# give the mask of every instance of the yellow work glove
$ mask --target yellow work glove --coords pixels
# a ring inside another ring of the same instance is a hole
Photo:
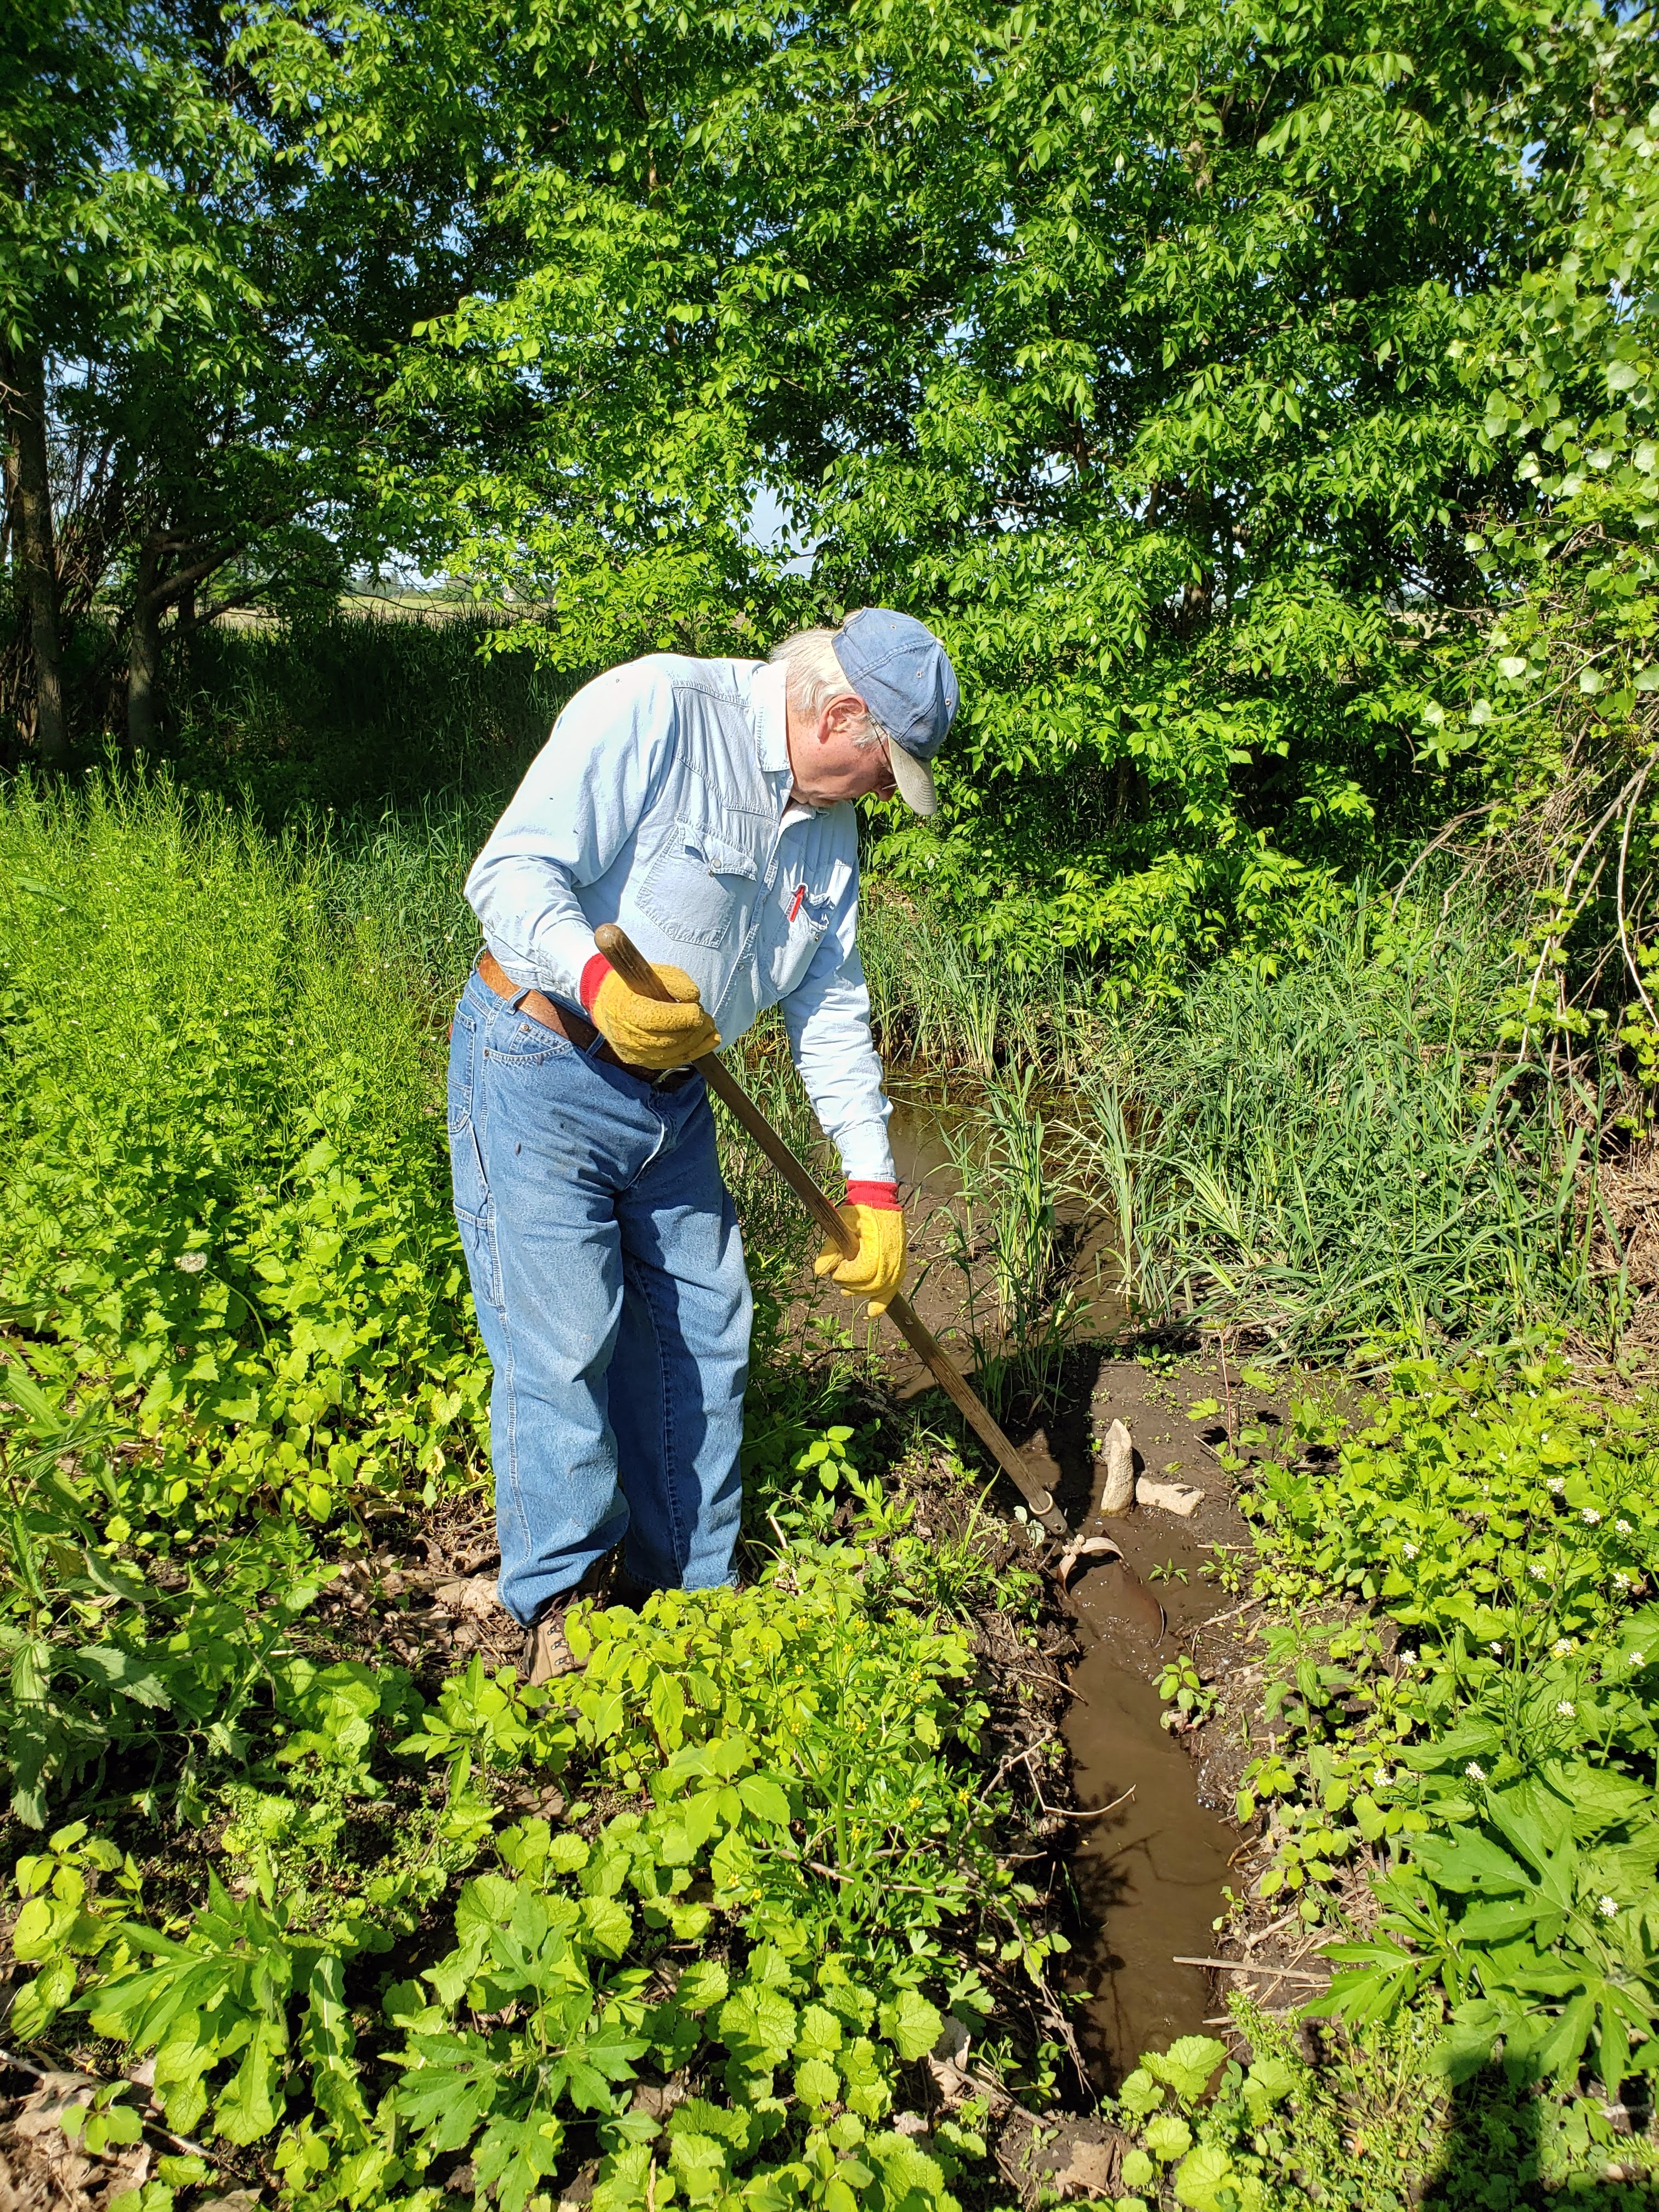
[[[846,1296],[869,1298],[868,1313],[879,1316],[902,1286],[906,1265],[905,1217],[900,1208],[854,1202],[840,1205],[836,1212],[858,1238],[857,1252],[845,1258],[836,1245],[827,1241],[814,1263],[815,1275],[829,1275]]]
[[[656,975],[673,994],[673,1003],[651,1000],[634,991],[614,969],[607,968],[590,997],[583,993],[592,1021],[619,1057],[634,1066],[656,1071],[687,1065],[716,1048],[720,1035],[710,1016],[702,1008],[698,985],[679,967],[663,963],[655,967]]]

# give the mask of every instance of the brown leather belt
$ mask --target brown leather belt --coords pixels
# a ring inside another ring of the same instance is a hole
[[[514,982],[487,948],[480,952],[477,965],[479,976],[494,993],[533,1021],[556,1032],[581,1052],[587,1053],[600,1034],[595,1026],[579,1015],[562,1008],[538,989],[526,990]],[[677,1089],[696,1071],[689,1068],[659,1071],[641,1067],[623,1060],[608,1042],[601,1042],[592,1057],[664,1090]]]

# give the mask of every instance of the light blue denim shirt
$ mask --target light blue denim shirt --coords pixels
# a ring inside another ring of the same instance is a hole
[[[848,1178],[893,1179],[881,1069],[870,1035],[868,994],[856,942],[859,866],[854,806],[844,802],[818,811],[791,801],[782,671],[763,663],[653,654],[610,672],[583,688],[568,703],[471,870],[465,888],[490,950],[512,980],[578,1009],[580,981],[601,921],[619,922],[648,960],[675,963],[691,975],[726,1047],[741,1036],[765,1008],[781,1000],[794,1060],[821,1125],[837,1146]]]

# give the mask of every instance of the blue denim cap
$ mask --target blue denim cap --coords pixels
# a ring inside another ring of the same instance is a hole
[[[929,815],[937,811],[938,797],[930,763],[944,744],[959,706],[959,685],[945,647],[926,625],[913,617],[885,608],[866,608],[850,615],[833,640],[836,654],[849,683],[892,741],[893,778],[900,794],[918,814]]]

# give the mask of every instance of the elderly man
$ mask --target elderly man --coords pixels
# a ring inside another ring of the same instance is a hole
[[[527,1630],[526,1672],[538,1682],[569,1666],[563,1611],[620,1542],[622,1595],[729,1582],[740,1510],[738,1458],[752,1309],[733,1206],[720,1177],[711,1108],[692,1060],[738,1040],[765,1008],[780,1000],[799,1073],[842,1163],[855,1256],[826,1247],[817,1267],[878,1311],[902,1283],[906,1247],[856,933],[859,863],[854,800],[896,792],[923,815],[937,806],[931,766],[957,712],[957,684],[944,647],[920,622],[884,609],[865,609],[840,628],[790,637],[764,663],[652,655],[597,678],[571,701],[473,867],[465,889],[486,939],[452,1030],[448,1121],[456,1212],[494,1379],[490,1418],[503,1606]],[[617,921],[675,993],[672,1005],[640,997],[596,951],[594,928]]]

